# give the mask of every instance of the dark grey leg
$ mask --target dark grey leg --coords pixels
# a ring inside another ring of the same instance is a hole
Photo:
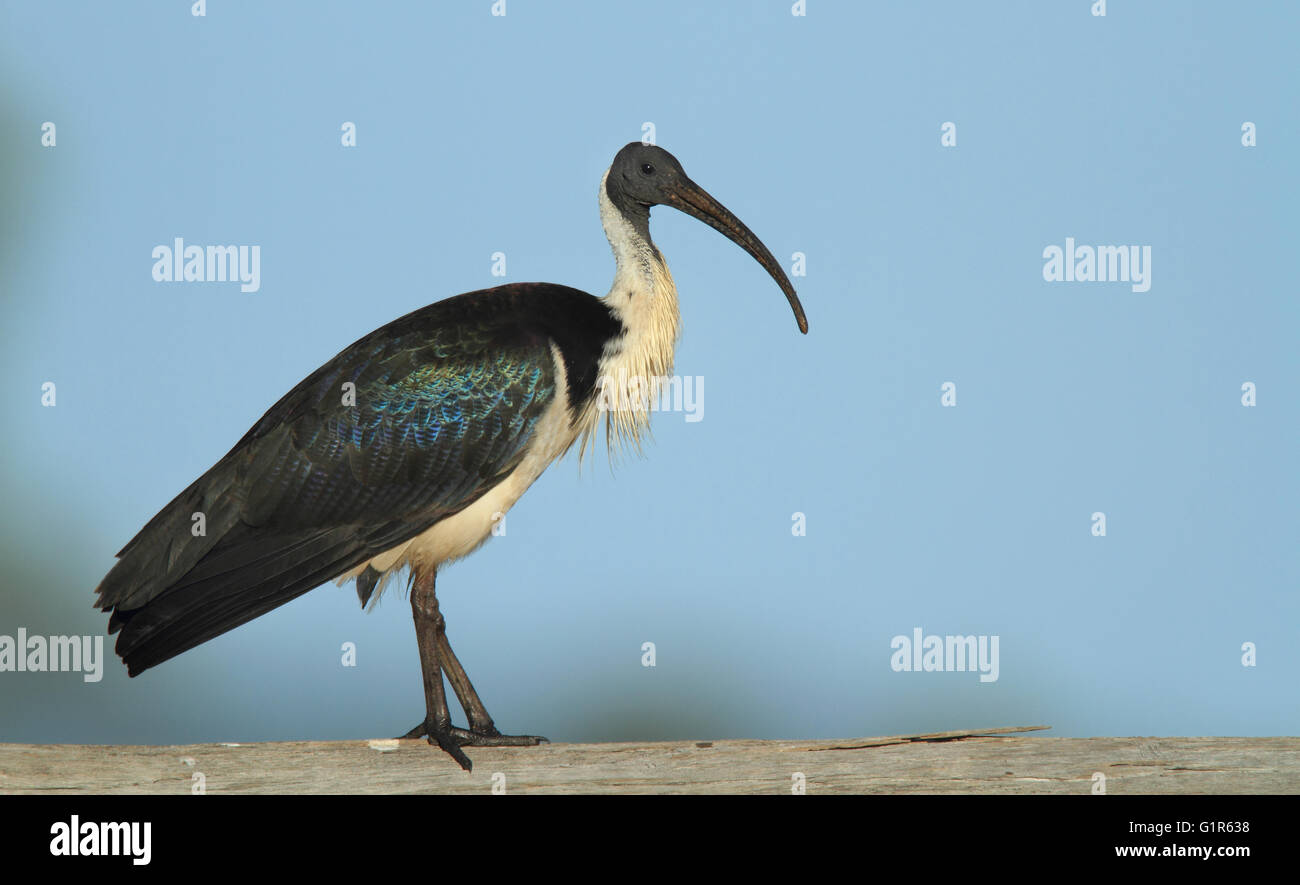
[[[459,747],[466,746],[530,746],[545,742],[546,738],[533,735],[503,735],[497,729],[450,645],[445,632],[445,621],[440,613],[435,592],[436,572],[416,570],[412,580],[411,601],[423,673],[426,704],[426,719],[402,737],[407,738],[426,736],[431,744],[436,744],[449,754],[467,771],[472,769],[472,763]],[[445,674],[467,716],[470,726],[468,730],[452,726],[443,683]]]

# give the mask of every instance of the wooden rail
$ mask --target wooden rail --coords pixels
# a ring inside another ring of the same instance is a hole
[[[136,746],[0,744],[0,793],[85,794],[112,793],[207,794],[361,793],[698,793],[791,794],[801,782],[807,794],[910,793],[1058,793],[1087,795],[1101,785],[1108,794],[1185,793],[1235,794],[1300,792],[1300,738],[1184,737],[1057,738],[1022,734],[1039,726],[844,740],[788,741],[733,740],[650,743],[554,744],[518,749],[469,748],[474,772],[462,772],[445,754],[420,740],[397,740]]]

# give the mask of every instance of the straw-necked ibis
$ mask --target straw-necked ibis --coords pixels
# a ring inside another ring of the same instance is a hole
[[[605,409],[596,393],[608,379],[657,379],[671,374],[679,323],[678,295],[664,258],[650,238],[650,207],[668,205],[704,221],[745,249],[775,279],[790,303],[801,331],[808,325],[794,288],[770,252],[741,221],[690,179],[670,152],[636,141],[619,150],[598,189],[601,220],[617,261],[613,285],[604,299],[561,285],[522,282],[464,294],[423,307],[359,339],[301,382],[270,409],[224,457],[155,516],[118,554],[119,560],[97,588],[97,607],[110,613],[109,632],[121,631],[115,647],[132,677],[332,580],[354,579],[363,608],[402,567],[409,567],[410,595],[424,680],[426,716],[406,737],[426,736],[469,769],[463,746],[524,746],[544,738],[499,734],[447,640],[434,589],[438,567],[480,547],[496,523],[548,466],[579,440],[584,450],[603,418],[610,441],[637,441],[650,416],[633,398],[614,397],[631,408]],[[467,715],[468,729],[452,726],[443,681],[444,673]],[[193,531],[195,514],[203,514],[204,532]]]

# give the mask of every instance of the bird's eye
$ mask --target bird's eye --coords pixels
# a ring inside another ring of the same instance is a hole
[[[655,168],[652,164],[648,163],[643,163],[640,168],[642,173],[646,175],[651,175],[655,173]]]

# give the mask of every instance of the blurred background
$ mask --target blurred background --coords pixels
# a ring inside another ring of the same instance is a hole
[[[1200,2],[1119,4],[1094,17],[1088,3],[867,3],[794,1],[623,4],[513,0],[440,3],[231,2],[185,3],[0,2],[0,373],[6,390],[0,485],[0,635],[103,635],[92,591],[138,528],[228,450],[285,391],[356,338],[408,311],[456,293],[512,281],[563,282],[603,296],[614,266],[597,217],[596,184],[619,146],[650,133],[787,264],[803,252],[807,275],[795,277],[812,329],[801,337],[779,290],[744,252],[687,216],[656,208],[651,229],[677,280],[684,323],[676,372],[704,378],[703,421],[660,413],[644,459],[556,463],[509,514],[506,534],[440,575],[439,593],[453,643],[500,728],[564,741],[839,737],[1044,723],[1058,736],[1298,734],[1297,383],[1297,6]],[[135,744],[384,737],[404,732],[424,716],[410,608],[398,590],[364,614],[351,587],[328,585],[132,680],[106,641],[103,680],[88,684],[79,673],[0,672],[0,741]],[[186,243],[260,245],[262,287],[153,281],[153,247]],[[1151,284],[1044,282],[1044,248],[1077,244],[1151,246]],[[925,633],[999,636],[999,674],[893,671],[891,639]],[[356,667],[341,665],[343,643],[356,643]],[[1257,147],[1242,146],[1243,123],[1256,125]],[[42,406],[44,383],[56,383],[57,405]],[[940,405],[946,382],[956,385],[957,406]],[[494,252],[506,255],[506,277],[492,276]]]

